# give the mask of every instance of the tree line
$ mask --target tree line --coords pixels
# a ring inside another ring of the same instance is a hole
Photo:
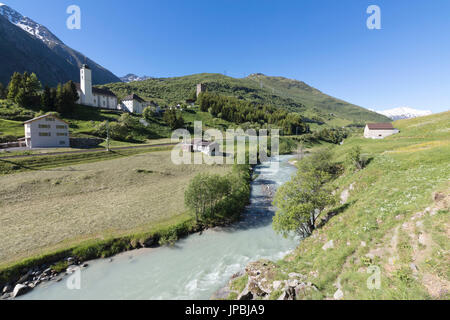
[[[204,92],[198,96],[197,102],[202,112],[209,112],[212,116],[223,119],[230,122],[241,124],[246,122],[257,123],[261,125],[272,125],[281,129],[284,135],[292,135],[308,133],[310,128],[303,120],[300,114],[289,112],[285,110],[268,105],[263,105],[231,97],[226,97],[214,93]]]
[[[35,73],[24,72],[23,74],[16,72],[12,76],[10,81],[6,89],[0,82],[0,98],[9,100],[24,108],[39,107],[45,111],[55,111],[62,114],[70,113],[74,111],[79,97],[75,83],[72,80],[64,84],[59,84],[56,88],[52,88],[45,86],[43,90],[41,83]]]

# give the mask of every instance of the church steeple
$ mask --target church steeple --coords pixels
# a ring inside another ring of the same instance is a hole
[[[86,104],[87,105],[93,105],[92,83],[92,72],[88,65],[84,64],[83,64],[80,71],[80,86],[82,93],[82,103]]]

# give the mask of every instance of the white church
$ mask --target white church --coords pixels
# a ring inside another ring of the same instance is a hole
[[[75,83],[79,97],[78,104],[105,109],[119,110],[133,113],[142,114],[144,109],[151,104],[151,102],[147,102],[135,94],[133,94],[124,98],[121,104],[118,104],[118,98],[114,93],[107,89],[100,89],[92,86],[92,71],[85,63],[80,70],[80,83]]]
[[[93,88],[92,85],[92,72],[90,68],[84,63],[80,71],[80,84],[76,83],[77,89],[79,96],[78,104],[100,108],[118,110],[118,99],[116,95],[109,90],[105,89]]]

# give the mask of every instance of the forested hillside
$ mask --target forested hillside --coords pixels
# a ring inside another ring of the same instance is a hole
[[[261,76],[251,76],[247,78],[234,78],[218,74],[209,74],[205,73],[173,78],[158,78],[129,83],[114,83],[103,86],[112,90],[121,98],[135,92],[144,98],[166,105],[181,103],[195,95],[195,91],[197,83],[204,83],[207,91],[226,96],[232,96],[241,100],[245,100],[259,104],[270,105],[292,111],[301,113],[303,117],[318,123],[329,123],[333,125],[346,125],[351,123],[368,122],[390,122],[388,118],[365,109],[328,96],[313,88],[294,80]],[[290,81],[290,87],[286,88],[283,83]],[[261,84],[258,78],[264,78]]]

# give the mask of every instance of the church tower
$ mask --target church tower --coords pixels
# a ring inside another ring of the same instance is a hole
[[[94,105],[94,101],[92,91],[92,72],[90,68],[85,64],[81,67],[80,74],[80,86],[82,93],[81,101],[83,104],[92,106]]]

